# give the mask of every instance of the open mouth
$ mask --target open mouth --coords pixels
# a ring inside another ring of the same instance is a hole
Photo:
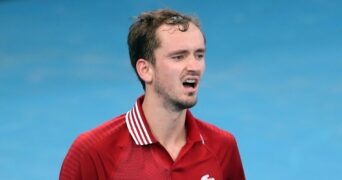
[[[184,81],[183,84],[184,87],[188,87],[195,88],[197,84],[197,80],[195,79],[188,79]]]

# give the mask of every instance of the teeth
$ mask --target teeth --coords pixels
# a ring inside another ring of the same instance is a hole
[[[195,83],[195,80],[190,79],[188,80],[184,81],[187,83]]]

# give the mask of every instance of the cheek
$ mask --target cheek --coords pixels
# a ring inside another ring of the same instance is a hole
[[[158,79],[158,81],[164,83],[168,84],[172,82],[176,75],[176,71],[170,68],[159,68],[155,71],[154,76],[155,74],[155,79]]]
[[[161,64],[157,70],[159,71],[159,75],[163,76],[163,78],[172,78],[178,75],[176,74],[179,73],[180,69],[181,68],[176,65],[168,64],[162,64],[162,66]]]
[[[206,68],[206,65],[204,60],[202,64],[201,62],[200,70],[201,68],[201,73],[203,74]]]

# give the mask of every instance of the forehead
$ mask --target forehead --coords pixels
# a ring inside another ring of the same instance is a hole
[[[167,25],[165,24],[159,27],[156,31],[156,36],[160,43],[159,47],[163,48],[172,46],[173,47],[177,47],[182,48],[180,47],[197,46],[201,46],[197,48],[204,48],[205,44],[204,39],[204,37],[201,31],[197,26],[192,23],[189,23],[189,28],[185,31],[181,31],[182,27],[179,26],[181,25]]]

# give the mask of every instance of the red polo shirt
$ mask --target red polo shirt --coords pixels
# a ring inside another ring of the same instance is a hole
[[[192,116],[191,112],[188,110],[186,116],[187,140],[175,161],[174,161],[165,149],[156,139],[153,135],[142,110],[143,97],[140,97],[133,108],[130,111],[111,120],[88,132],[81,134],[73,143],[63,163],[60,174],[60,180],[86,180],[129,179],[151,179],[155,180],[164,179],[178,179],[219,180],[223,179],[238,180],[244,180],[245,178],[237,144],[233,135],[214,126],[199,120]]]

